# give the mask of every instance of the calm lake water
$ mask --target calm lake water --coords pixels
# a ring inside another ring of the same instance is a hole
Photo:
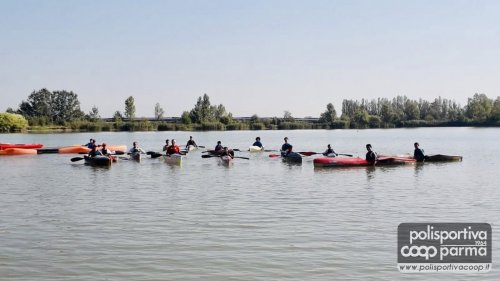
[[[365,156],[365,143],[371,143],[376,152],[387,154],[411,153],[417,140],[428,154],[464,155],[464,162],[391,167],[335,169],[314,169],[312,162],[314,156],[306,158],[302,165],[290,165],[268,157],[268,153],[237,153],[251,160],[236,159],[230,167],[219,165],[217,159],[201,159],[201,150],[188,154],[181,166],[169,165],[157,159],[145,159],[140,163],[121,160],[110,168],[96,168],[68,160],[75,155],[0,156],[0,280],[334,280],[339,279],[404,280],[440,279],[445,280],[500,280],[496,261],[500,260],[500,169],[499,128],[423,128],[379,130],[187,132],[91,133],[51,134],[0,134],[0,142],[25,143],[42,143],[48,147],[87,143],[90,137],[109,144],[130,144],[136,139],[145,150],[160,150],[166,138],[174,138],[184,144],[192,134],[198,144],[212,148],[219,139],[226,145],[244,150],[259,136],[267,149],[279,149],[284,136],[288,136],[296,151],[323,151],[330,142],[337,152]],[[481,274],[401,274],[397,268],[397,226],[403,222],[487,222],[493,227],[493,271]]]

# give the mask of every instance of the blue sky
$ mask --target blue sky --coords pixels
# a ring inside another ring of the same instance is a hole
[[[465,104],[467,99],[477,92],[493,97],[500,96],[500,1],[290,1],[110,1],[0,0],[0,110],[15,107],[34,90],[45,88],[52,90],[72,90],[78,94],[83,112],[87,112],[96,104],[104,118],[124,108],[124,100],[131,95],[135,97],[138,116],[153,116],[155,103],[159,102],[166,111],[166,116],[177,116],[193,107],[197,97],[207,93],[215,105],[221,103],[236,116],[282,116],[285,109],[297,117],[318,116],[331,101],[339,113],[342,100],[406,95],[411,98],[431,99],[440,96]]]

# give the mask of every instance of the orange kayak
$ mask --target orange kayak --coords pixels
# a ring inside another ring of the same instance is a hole
[[[76,154],[81,153],[87,153],[91,150],[90,149],[84,146],[70,146],[66,147],[63,147],[58,149],[58,153],[72,153]],[[107,147],[109,150],[126,152],[128,146],[124,145],[108,145]],[[100,146],[98,146],[98,150],[99,149],[103,148]]]
[[[0,155],[35,155],[37,154],[37,150],[35,149],[31,149],[13,148],[8,148],[6,149],[0,150]]]
[[[14,148],[29,149],[35,149],[42,148],[43,146],[43,144],[18,144],[4,143],[0,143],[0,150],[2,150],[10,148]]]

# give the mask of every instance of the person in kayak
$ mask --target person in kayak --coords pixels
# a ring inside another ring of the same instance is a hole
[[[87,156],[92,158],[98,156],[102,156],[102,155],[101,151],[97,150],[97,147],[95,146],[93,147],[92,147]]]
[[[93,149],[91,148],[96,147],[95,141],[96,143],[95,139],[92,139],[92,138],[88,141],[90,142],[85,145],[83,145],[90,149]]]
[[[175,139],[172,139],[171,144],[167,149],[166,151],[166,155],[179,154],[180,154],[180,148],[176,143]]]
[[[323,154],[325,156],[337,156],[338,154],[332,149],[330,143],[329,145],[328,143],[327,148]]]
[[[107,146],[106,143],[103,143],[102,145],[102,149],[100,151],[102,155],[107,156],[108,156],[114,152],[108,149],[107,150]]]
[[[166,139],[165,143],[166,141],[166,143],[163,147],[162,151],[167,151],[167,150],[170,145],[170,140],[168,139]]]
[[[283,153],[288,154],[288,152],[289,148],[291,152],[292,145],[288,143],[288,137],[285,137],[284,139],[284,143],[281,148],[282,155]]]
[[[137,142],[135,141],[134,140],[132,148],[129,151],[130,154],[134,153],[138,153],[145,154],[145,151],[141,148],[139,147]]]
[[[371,164],[375,164],[375,163],[377,159],[377,155],[373,150],[372,152],[372,148],[371,144],[367,144],[366,147],[366,148],[368,152],[366,154],[365,160],[371,163]]]
[[[221,151],[223,148],[222,144],[221,146],[221,141],[218,141],[216,147],[215,145],[214,152],[216,153],[221,152]]]
[[[221,150],[220,157],[224,156],[228,156],[232,158],[233,160],[234,156],[234,151],[231,149],[227,147],[225,147]]]
[[[256,146],[262,148],[263,146],[260,140],[261,140],[260,137],[257,137],[256,140],[252,145],[252,146]]]
[[[424,150],[419,148],[419,144],[420,143],[416,142],[414,144],[415,151],[414,149],[414,159],[418,162],[423,162],[425,159]]]
[[[187,143],[186,146],[186,150],[188,150],[190,145],[196,147],[196,148],[198,147],[195,141],[194,141],[192,136],[190,136],[190,138]]]

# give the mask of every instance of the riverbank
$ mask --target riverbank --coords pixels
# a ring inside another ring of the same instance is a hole
[[[415,120],[401,122],[397,124],[387,123],[372,123],[360,125],[361,124],[340,120],[330,123],[323,123],[316,120],[305,121],[301,120],[285,121],[276,118],[259,122],[241,121],[225,124],[221,122],[208,122],[200,124],[184,124],[179,122],[152,120],[144,119],[124,122],[90,121],[82,121],[72,122],[63,126],[50,125],[42,126],[31,126],[20,132],[35,133],[53,133],[76,132],[99,132],[154,131],[217,131],[262,130],[311,130],[318,129],[322,130],[329,129],[369,129],[392,128],[412,128],[435,127],[500,127],[500,121],[437,121]]]

